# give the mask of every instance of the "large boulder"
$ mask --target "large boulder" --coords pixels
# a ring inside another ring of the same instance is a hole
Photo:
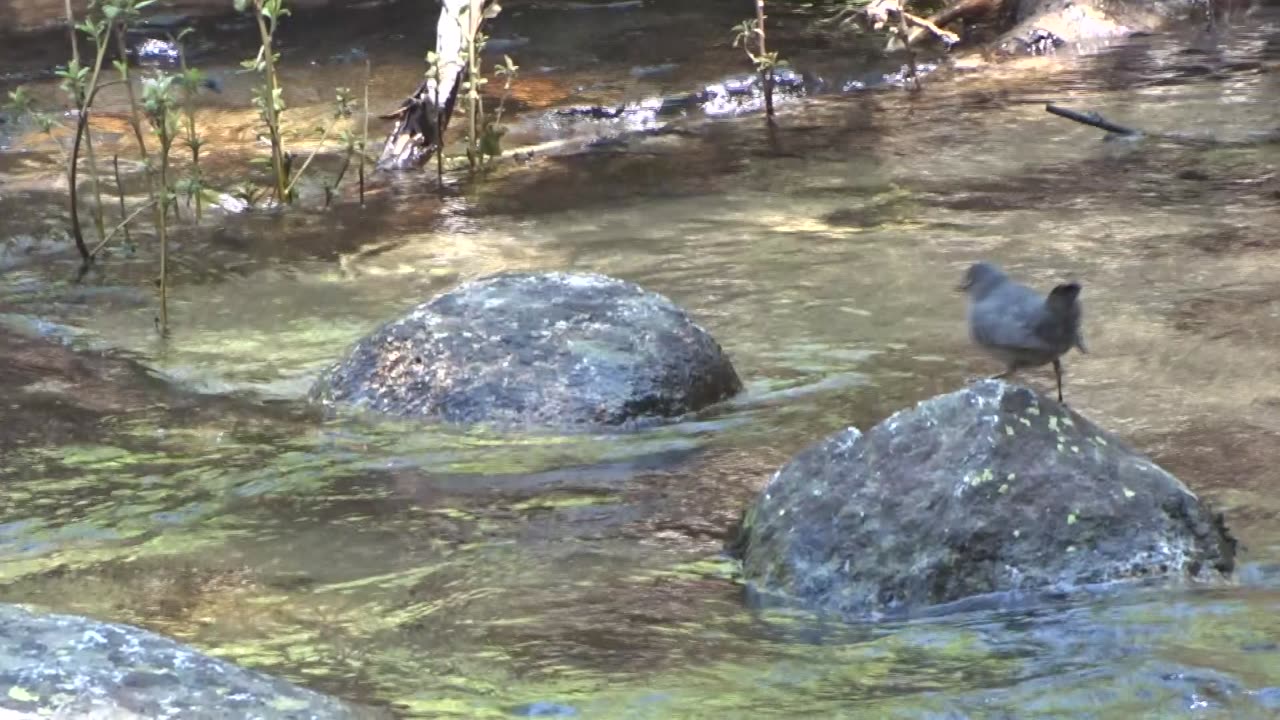
[[[711,336],[666,298],[624,281],[593,274],[511,272],[469,282],[414,308],[407,316],[386,324],[356,344],[344,358],[321,376],[313,391],[313,398],[329,406],[343,405],[405,417],[439,419],[451,422],[564,427],[615,426],[638,421],[684,415],[734,395],[742,385],[727,356]]]
[[[1070,409],[1026,388],[992,380],[928,400],[890,417],[864,434],[850,427],[803,451],[771,479],[744,518],[736,548],[743,554],[745,578],[753,588],[810,608],[863,618],[903,615],[924,607],[992,593],[1065,591],[1096,583],[1163,576],[1223,577],[1233,570],[1235,543],[1221,519],[1171,474]]]
[[[17,606],[0,604],[0,717],[133,718],[255,718],[266,720],[378,717],[369,709],[358,710],[337,700],[272,677],[213,658],[170,639],[133,627],[66,615],[38,613]]]

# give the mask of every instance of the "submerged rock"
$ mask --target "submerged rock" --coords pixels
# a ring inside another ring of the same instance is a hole
[[[1235,543],[1221,519],[1171,474],[1070,409],[1028,389],[992,380],[932,399],[890,417],[864,434],[850,427],[803,451],[773,477],[744,518],[738,541],[747,581],[755,588],[812,608],[861,617],[891,615],[974,596],[1011,591],[1063,591],[1087,584],[1157,576],[1223,577],[1233,571]]]
[[[727,356],[713,338],[666,298],[623,281],[595,274],[537,273],[514,272],[496,275],[464,284],[418,307],[359,341],[340,362],[323,374],[313,390],[313,398],[327,405],[343,405],[401,416],[465,423],[486,422],[503,425],[578,426],[614,426],[647,419],[668,418],[695,411],[729,397],[742,386]]]
[[[0,717],[211,718],[307,719],[373,717],[370,710],[360,712],[337,700],[272,677],[213,658],[163,636],[130,626],[96,621],[82,617],[33,612],[17,606],[0,604]]]

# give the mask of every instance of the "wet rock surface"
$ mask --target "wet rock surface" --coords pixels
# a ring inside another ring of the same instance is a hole
[[[1094,0],[1022,0],[1016,6],[1014,26],[995,43],[999,51],[1011,54],[1048,54],[1063,49],[1079,49],[1082,44],[1099,43],[1162,30],[1204,16],[1205,5],[1189,0],[1127,0],[1102,2]]]
[[[611,426],[684,415],[734,395],[742,385],[727,356],[712,337],[669,300],[635,285],[601,275],[514,272],[471,281],[422,305],[358,342],[340,362],[323,374],[313,390],[313,399],[330,406],[349,406],[398,416],[459,422],[558,427]]]
[[[745,517],[737,545],[743,556],[745,577],[753,587],[809,607],[859,617],[893,615],[975,596],[1004,592],[1059,592],[1094,583],[1165,576],[1217,579],[1233,572],[1235,544],[1223,521],[1176,478],[1074,411],[1028,389],[995,381],[984,381],[895,414],[864,434],[851,427],[803,451],[773,477]]]
[[[311,719],[375,717],[370,711],[359,711],[339,701],[281,680],[213,658],[168,638],[130,626],[101,622],[77,616],[38,613],[13,605],[0,605],[0,715],[19,717],[212,718]]]

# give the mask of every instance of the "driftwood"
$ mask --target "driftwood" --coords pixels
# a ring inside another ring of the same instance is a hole
[[[1094,127],[1112,133],[1125,136],[1140,136],[1147,135],[1143,131],[1114,123],[1104,118],[1096,112],[1082,113],[1050,103],[1045,108],[1047,112],[1076,122]]]
[[[1172,132],[1168,133],[1152,133],[1118,124],[1107,119],[1095,112],[1084,113],[1059,106],[1048,102],[1045,108],[1047,112],[1079,123],[1100,129],[1112,134],[1130,138],[1152,138],[1179,143],[1191,146],[1210,147],[1248,147],[1260,145],[1280,144],[1280,129],[1250,132],[1246,137],[1238,139],[1221,139],[1205,133]]]
[[[397,121],[384,146],[377,165],[378,169],[411,169],[421,167],[437,149],[455,107],[458,93],[465,80],[467,70],[464,52],[467,42],[466,36],[475,24],[476,30],[496,3],[492,0],[441,0],[441,10],[437,23],[435,52],[437,60],[435,68],[402,103],[400,108],[381,117]]]

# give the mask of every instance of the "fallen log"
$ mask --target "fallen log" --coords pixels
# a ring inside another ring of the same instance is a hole
[[[474,35],[486,19],[496,11],[496,0],[442,0],[436,31],[435,65],[428,75],[395,111],[380,117],[397,121],[385,143],[377,165],[378,169],[411,169],[421,167],[439,147],[456,103],[458,92],[466,80],[467,66],[465,55],[469,34]]]

